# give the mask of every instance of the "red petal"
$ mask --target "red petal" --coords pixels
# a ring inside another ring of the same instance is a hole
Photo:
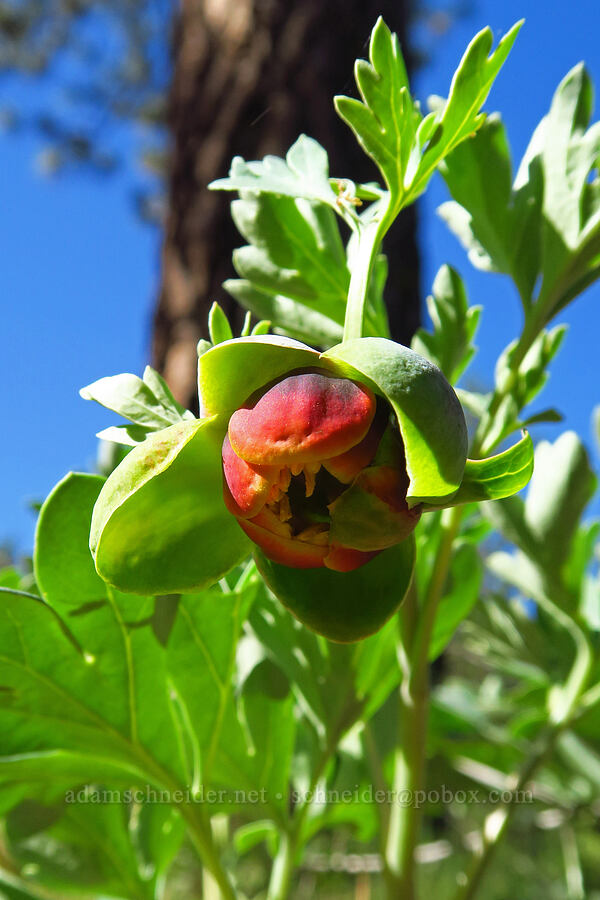
[[[374,551],[362,551],[343,547],[339,545],[333,544],[324,560],[325,566],[332,570],[340,572],[347,572],[355,570],[368,562],[381,551],[378,550]]]
[[[364,439],[374,418],[376,402],[373,393],[366,387],[345,379],[317,373],[308,373],[288,376],[270,389],[250,408],[237,409],[229,421],[229,436],[235,453],[251,464],[288,466],[294,463],[303,464],[321,461],[344,453]]]
[[[278,467],[266,466],[252,466],[238,456],[231,446],[228,435],[225,435],[222,450],[222,455],[224,479],[224,501],[229,511],[237,517],[251,517],[256,515],[264,505],[268,498],[274,483],[278,481],[280,471]]]
[[[387,424],[388,418],[387,410],[381,405],[378,409],[368,432],[361,442],[339,456],[323,461],[323,467],[339,481],[345,484],[350,484],[359,473],[372,462]]]
[[[279,532],[283,532],[287,526],[281,522],[268,510],[264,510],[252,520],[237,519],[239,524],[251,540],[258,545],[267,557],[275,562],[295,568],[310,568],[323,567],[325,557],[328,551],[328,547],[313,544],[288,537],[270,530],[271,526]]]

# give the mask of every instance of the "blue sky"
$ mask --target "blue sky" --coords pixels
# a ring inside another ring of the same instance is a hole
[[[98,178],[76,173],[50,180],[39,174],[33,162],[40,145],[30,133],[0,137],[2,203],[0,207],[0,253],[2,433],[0,452],[0,542],[12,542],[17,551],[26,552],[32,545],[34,519],[27,502],[42,498],[69,469],[93,470],[97,449],[95,433],[115,420],[111,414],[78,398],[78,388],[99,377],[124,371],[141,373],[148,357],[152,313],[159,277],[159,235],[137,220],[131,198],[135,174],[130,166],[116,176]],[[585,60],[595,83],[600,86],[600,62],[593,0],[571,3],[476,0],[473,9],[443,36],[429,43],[430,61],[414,81],[414,91],[423,101],[429,93],[445,94],[456,64],[473,34],[488,23],[497,39],[521,16],[527,21],[489,99],[485,108],[502,112],[517,163],[534,127],[546,111],[557,83],[578,60]],[[423,292],[427,292],[439,265],[449,261],[466,279],[471,302],[485,305],[478,341],[480,349],[471,374],[483,387],[491,384],[495,357],[520,329],[519,302],[508,278],[475,272],[458,244],[435,214],[436,207],[448,197],[438,177],[420,204],[420,237],[423,254]],[[576,428],[600,465],[590,423],[591,410],[600,402],[598,344],[600,329],[600,286],[595,285],[557,320],[569,323],[569,333],[537,408],[556,406],[566,415],[563,425],[538,428],[533,436],[554,438],[565,428]],[[6,83],[14,102],[28,104],[39,89],[35,82],[17,84],[12,80]]]

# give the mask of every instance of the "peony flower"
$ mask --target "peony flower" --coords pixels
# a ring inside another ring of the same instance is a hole
[[[145,594],[188,592],[207,589],[252,553],[267,585],[304,624],[335,640],[356,640],[376,631],[399,606],[411,581],[415,553],[413,532],[423,511],[475,500],[509,496],[525,484],[531,473],[531,442],[528,436],[506,453],[484,461],[467,461],[467,433],[464,416],[455,392],[437,367],[407,348],[383,338],[363,338],[345,342],[322,354],[295,340],[268,334],[225,341],[208,349],[199,359],[200,419],[187,419],[150,435],[131,451],[108,478],[94,507],[90,543],[99,575],[120,590]]]

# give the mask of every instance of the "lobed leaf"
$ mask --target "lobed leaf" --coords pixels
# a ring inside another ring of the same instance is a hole
[[[135,425],[148,431],[155,431],[194,417],[192,413],[184,409],[173,397],[165,381],[155,370],[147,365],[143,378],[127,373],[103,378],[81,389],[80,394],[84,400],[92,400],[128,419]],[[141,439],[142,433],[139,429],[127,432],[126,444]],[[110,439],[116,438],[115,432],[109,432]]]
[[[233,158],[229,176],[212,182],[208,187],[213,190],[251,191],[255,193],[266,193],[321,202],[336,209],[337,195],[330,185],[329,178],[329,167],[327,153],[315,140],[305,135],[301,135],[287,153],[285,160],[274,156],[266,156],[262,161],[246,162],[240,156]]]
[[[478,325],[481,310],[480,306],[469,307],[465,287],[458,273],[449,266],[443,265],[438,272],[433,283],[433,294],[426,299],[428,311],[434,326],[433,333],[426,332],[423,328],[418,329],[411,343],[412,348],[440,368],[450,383],[455,384],[471,361],[476,351],[472,341]]]
[[[533,442],[528,434],[524,433],[520,441],[505,451],[487,459],[475,460],[468,459],[465,466],[463,480],[457,493],[448,501],[444,502],[443,506],[453,506],[466,503],[490,500],[497,500],[511,496],[527,485],[531,478],[534,467],[534,459]],[[435,508],[436,504],[428,504],[428,508]]]

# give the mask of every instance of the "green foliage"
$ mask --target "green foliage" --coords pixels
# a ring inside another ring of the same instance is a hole
[[[600,126],[595,124],[588,128],[592,109],[592,89],[589,77],[583,66],[578,65],[568,73],[558,87],[549,112],[539,124],[526,151],[512,186],[511,164],[508,144],[500,118],[491,116],[472,141],[466,142],[444,161],[442,171],[454,200],[441,206],[440,213],[465,246],[474,265],[485,270],[509,274],[517,287],[526,313],[534,317],[541,327],[599,276],[600,215],[597,166],[600,149]]]
[[[581,66],[563,80],[512,184],[509,148],[498,116],[485,121],[479,109],[519,30],[515,25],[492,55],[489,29],[474,37],[452,81],[448,100],[424,118],[410,96],[398,41],[380,19],[371,35],[370,62],[358,61],[355,75],[363,101],[337,98],[338,110],[378,166],[387,188],[330,178],[326,152],[303,136],[282,160],[234,161],[229,177],[212,186],[241,192],[232,212],[246,243],[234,256],[238,276],[226,288],[260,320],[253,328],[250,313],[237,339],[218,304],[210,310],[210,340],[198,344],[201,420],[178,405],[155,371],[101,379],[81,392],[130,421],[100,434],[126,446],[123,460],[109,477],[70,473],[41,505],[31,574],[10,566],[0,571],[0,807],[3,819],[1,895],[20,900],[75,896],[158,899],[196,896],[202,867],[202,896],[222,900],[301,897],[292,880],[299,863],[310,876],[311,849],[379,850],[383,873],[372,878],[373,893],[412,900],[419,896],[500,900],[514,891],[511,871],[520,873],[519,898],[569,900],[600,890],[595,810],[600,792],[600,523],[583,519],[598,485],[584,445],[571,431],[536,447],[528,433],[494,456],[482,458],[520,427],[561,420],[556,409],[527,410],[543,389],[566,329],[545,327],[557,312],[598,275],[598,126],[588,128],[592,91]],[[371,386],[403,444],[410,486],[385,500],[389,508],[419,505],[420,523],[413,534],[351,572],[283,566],[255,550],[223,503],[221,451],[230,416],[266,385],[298,370],[317,369]],[[508,274],[522,298],[524,329],[498,359],[492,392],[457,391],[476,420],[467,459],[467,427],[454,388],[472,360],[480,307],[470,307],[460,274],[442,265],[427,303],[434,329],[418,331],[411,350],[389,341],[382,300],[388,262],[380,255],[381,239],[400,209],[420,193],[439,164],[454,199],[441,210],[478,267]],[[322,896],[341,896],[336,876],[317,875],[307,890]],[[345,248],[335,215],[351,230]],[[438,659],[431,688],[427,664]]]
[[[427,308],[434,327],[433,333],[429,333],[422,328],[417,331],[411,343],[411,348],[438,366],[451,384],[456,384],[477,351],[472,342],[478,326],[481,310],[480,306],[469,307],[465,287],[458,273],[448,265],[441,267],[434,281],[431,295],[427,297]]]
[[[491,56],[492,34],[489,28],[482,30],[470,43],[454,75],[447,100],[440,104],[440,108],[424,117],[410,95],[406,71],[397,36],[392,34],[380,18],[373,31],[370,46],[370,63],[360,60],[356,62],[355,77],[363,102],[345,97],[337,97],[335,101],[337,112],[352,129],[364,150],[377,164],[396,205],[411,203],[423,192],[431,176],[444,158],[482,124],[484,117],[478,113],[495,78],[509,53],[522,23],[518,23],[507,33]]]
[[[146,366],[142,379],[135,375],[127,374],[105,377],[79,390],[83,399],[93,400],[129,420],[133,424],[122,426],[112,426],[99,433],[98,437],[119,443],[134,446],[144,440],[150,432],[162,429],[176,423],[194,418],[192,413],[184,409],[174,398],[162,376],[150,367]]]

